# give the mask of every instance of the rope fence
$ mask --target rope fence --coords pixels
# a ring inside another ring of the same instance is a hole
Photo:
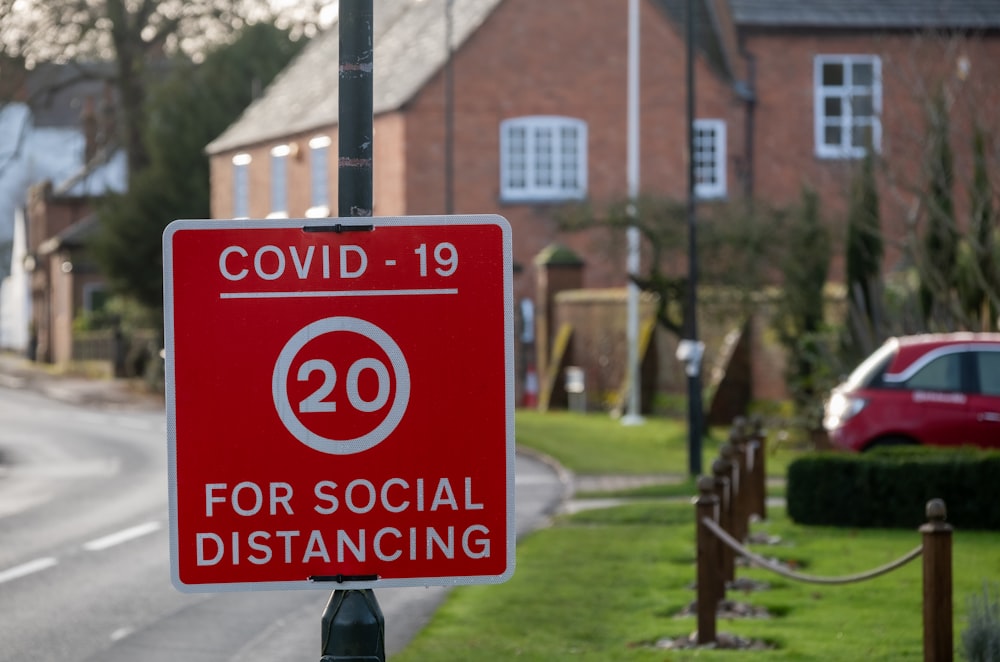
[[[734,579],[736,557],[741,556],[760,567],[789,579],[806,583],[829,585],[842,585],[871,580],[900,568],[923,555],[923,642],[925,662],[953,662],[952,528],[946,521],[946,507],[941,499],[933,499],[926,504],[927,523],[920,527],[921,544],[898,559],[868,571],[844,576],[824,577],[797,572],[765,558],[745,547],[752,517],[766,518],[764,457],[765,439],[759,421],[749,426],[744,418],[734,420],[728,441],[720,450],[719,458],[712,464],[713,476],[701,476],[698,481],[699,496],[695,499],[697,559],[697,644],[708,644],[716,642],[716,622],[718,605],[725,597],[727,582]]]
[[[918,546],[903,556],[896,560],[872,570],[856,574],[836,577],[827,577],[810,575],[793,571],[754,553],[742,545],[731,536],[716,522],[705,517],[701,522],[708,528],[725,544],[738,554],[751,561],[756,565],[787,578],[806,583],[830,585],[844,585],[873,579],[897,569],[905,565],[921,555],[923,549],[923,545]]]

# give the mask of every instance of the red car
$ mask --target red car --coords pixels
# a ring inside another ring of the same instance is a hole
[[[1000,448],[1000,333],[954,333],[896,337],[888,340],[852,372],[847,380],[834,389],[826,404],[824,425],[834,446],[859,452],[882,445],[920,444],[938,446],[972,446]]]

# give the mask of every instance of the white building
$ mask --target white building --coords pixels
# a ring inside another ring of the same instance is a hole
[[[23,266],[27,254],[27,228],[24,210],[28,189],[44,181],[65,182],[84,167],[86,140],[78,120],[75,126],[36,126],[34,114],[25,103],[10,103],[0,108],[0,349],[22,351],[27,349],[31,316],[29,282]]]

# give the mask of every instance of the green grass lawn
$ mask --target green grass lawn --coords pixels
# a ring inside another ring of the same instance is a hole
[[[677,617],[694,598],[695,561],[693,506],[673,502],[658,504],[638,504],[585,512],[558,520],[552,527],[536,532],[519,544],[517,569],[511,582],[497,586],[460,587],[454,591],[430,624],[395,661],[540,660],[740,660],[750,657],[772,660],[922,660],[921,569],[919,559],[901,569],[862,584],[824,586],[794,582],[760,569],[737,568],[737,577],[769,582],[769,589],[728,595],[730,599],[768,609],[771,619],[719,619],[717,631],[768,642],[774,649],[752,653],[702,650],[671,651],[655,648],[656,641],[684,636],[697,629],[694,616]],[[803,572],[826,577],[866,571],[900,557],[921,542],[917,531],[850,530],[795,526],[779,511],[752,529],[780,537],[780,544],[754,546],[756,552],[793,563]],[[1000,578],[1000,533],[957,532],[954,543],[955,640],[957,646],[963,622],[965,597],[981,590],[983,580]]]
[[[728,599],[768,609],[770,619],[719,619],[717,631],[769,643],[771,651],[664,650],[656,642],[688,635],[697,628],[694,616],[678,616],[695,598],[694,508],[687,500],[646,498],[620,506],[558,517],[551,527],[533,533],[518,544],[516,572],[510,582],[495,586],[466,586],[455,589],[427,627],[393,662],[480,660],[742,660],[750,657],[771,660],[922,660],[921,565],[918,559],[901,569],[867,582],[842,586],[806,584],[785,579],[761,569],[737,568],[736,576],[769,583],[767,590],[727,594]],[[577,473],[683,473],[687,468],[685,428],[676,422],[652,419],[643,426],[626,428],[602,415],[517,413],[517,442],[553,456]],[[782,508],[769,508],[769,521],[756,523],[751,530],[777,538],[778,544],[753,546],[755,552],[793,564],[800,571],[821,576],[839,576],[866,571],[896,559],[920,544],[919,532],[904,530],[863,530],[799,526],[787,520]],[[954,637],[957,648],[965,623],[967,598],[982,592],[983,582],[996,583],[1000,577],[1000,533],[957,531],[954,537]],[[782,449],[769,459],[769,475],[781,475],[794,454]],[[706,444],[706,467],[717,449],[717,440]]]
[[[688,475],[689,460],[687,427],[685,422],[672,419],[649,417],[643,425],[627,426],[603,413],[580,414],[567,412],[543,412],[519,410],[515,416],[517,444],[548,454],[576,474],[641,474],[662,473]],[[729,430],[711,429],[707,438],[702,441],[702,473],[710,473],[712,462],[718,457],[720,445],[726,441]],[[769,475],[784,476],[788,463],[795,455],[793,451],[769,441],[766,460]]]

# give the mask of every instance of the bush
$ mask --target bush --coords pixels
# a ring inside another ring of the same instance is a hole
[[[946,502],[948,522],[959,528],[1000,530],[1000,500],[994,498],[996,477],[1000,474],[1000,453],[972,449],[946,450],[918,447],[887,449],[861,454],[820,453],[808,455],[794,461],[789,465],[787,492],[788,514],[796,522],[802,524],[862,527],[914,528],[925,522],[925,505],[931,498],[941,498]]]
[[[982,595],[973,595],[968,602],[969,610],[969,623],[967,629],[961,634],[961,648],[964,658],[970,662],[1000,662],[1000,605],[995,594],[990,591],[990,587],[984,582]]]

